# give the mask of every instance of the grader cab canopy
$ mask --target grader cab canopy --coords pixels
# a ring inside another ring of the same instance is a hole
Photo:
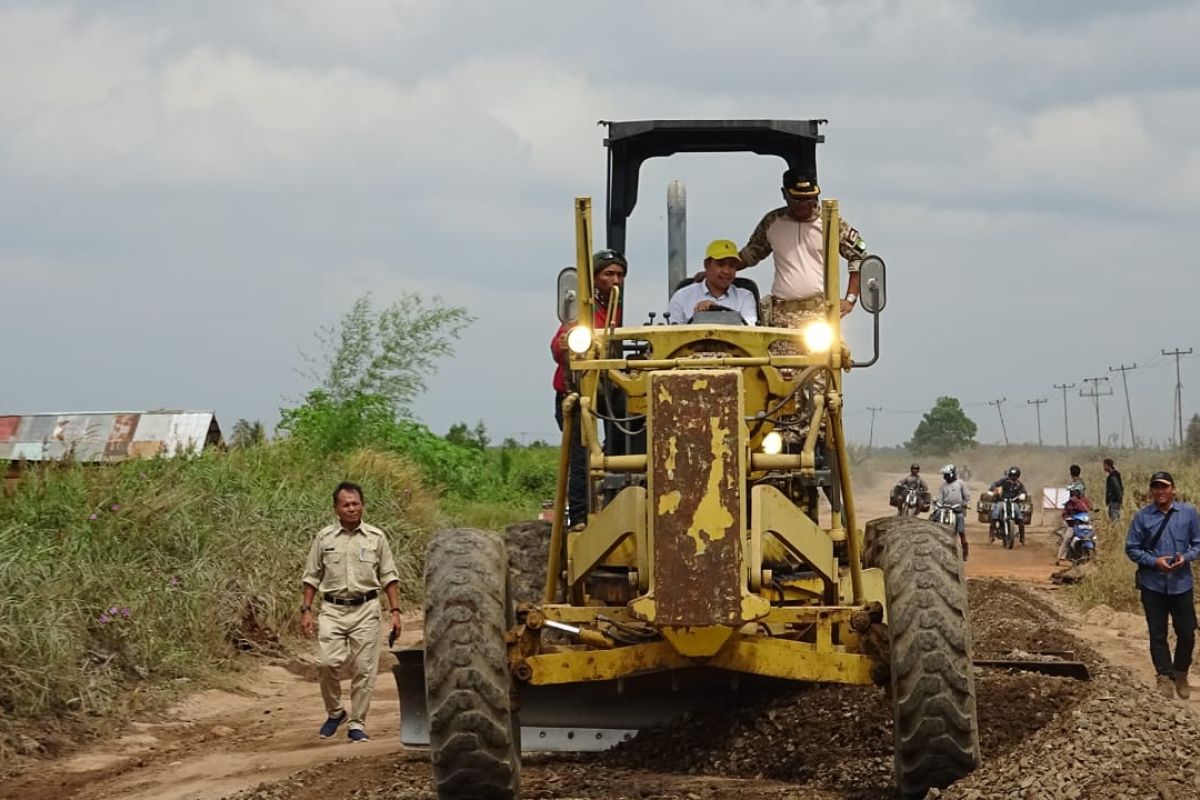
[[[807,326],[701,324],[624,326],[619,324],[620,291],[598,299],[593,288],[591,200],[575,198],[576,269],[559,276],[558,315],[577,322],[569,335],[571,390],[565,397],[556,499],[549,531],[524,527],[521,537],[468,529],[443,530],[432,537],[426,563],[424,648],[400,654],[402,741],[430,745],[439,800],[519,797],[521,750],[597,750],[686,712],[756,702],[807,681],[881,685],[893,694],[897,788],[910,797],[947,784],[978,766],[979,749],[965,585],[956,535],[924,519],[890,517],[858,527],[842,422],[844,372],[872,362],[855,362],[841,335],[838,201],[822,201],[825,292],[810,300]],[[820,121],[609,121],[607,233],[609,247],[624,251],[626,221],[637,202],[639,169],[646,159],[683,152],[756,152],[814,171]],[[583,455],[588,517],[566,523],[571,452]],[[883,306],[883,263],[873,256],[863,268],[862,283],[875,315]],[[522,577],[531,561],[546,565],[534,586]],[[812,746],[804,730],[797,730],[797,741]]]

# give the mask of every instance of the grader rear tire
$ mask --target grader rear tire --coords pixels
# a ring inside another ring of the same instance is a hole
[[[511,709],[511,680],[504,638],[512,617],[507,578],[508,564],[503,543],[497,535],[473,529],[454,529],[437,532],[428,546],[425,575],[425,656],[426,690],[434,780],[439,800],[516,800],[520,791],[520,748],[518,716]]]
[[[957,536],[944,527],[923,519],[891,517],[868,522],[865,553],[866,566],[882,568],[884,574],[890,651],[890,671],[895,739],[895,780],[902,798],[922,798],[931,787],[944,787],[975,770],[981,763],[966,589]]]

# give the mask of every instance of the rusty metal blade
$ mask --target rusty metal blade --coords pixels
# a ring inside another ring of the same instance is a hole
[[[635,735],[638,731],[671,722],[687,714],[751,702],[769,696],[778,696],[797,690],[795,682],[734,673],[708,668],[696,668],[670,673],[661,673],[614,681],[523,687],[519,694],[522,750],[526,752],[590,752],[606,750]],[[422,649],[415,648],[395,652],[398,663],[393,669],[400,697],[401,741],[406,746],[428,746],[429,738]]]

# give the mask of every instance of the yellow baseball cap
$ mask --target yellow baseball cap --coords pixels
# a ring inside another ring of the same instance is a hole
[[[739,250],[733,241],[725,239],[719,239],[711,242],[707,248],[705,258],[718,260],[728,258],[737,258],[740,260]]]

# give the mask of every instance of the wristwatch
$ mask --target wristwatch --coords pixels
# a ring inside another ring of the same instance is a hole
[[[311,605],[301,605],[300,609],[301,613],[311,612]]]
[[[858,298],[857,294],[853,293],[846,293],[845,300],[849,302],[853,305],[855,304]]]

